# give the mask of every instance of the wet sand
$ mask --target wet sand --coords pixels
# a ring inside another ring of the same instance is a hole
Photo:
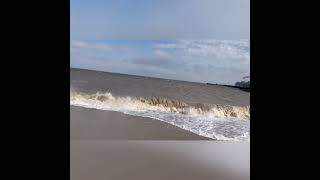
[[[71,132],[70,136],[72,140],[212,140],[198,135],[161,121],[149,118],[127,115],[120,112],[108,111],[99,110],[73,106],[70,106],[70,120]]]
[[[220,141],[119,141],[97,140],[71,140],[71,152],[70,156],[71,164],[70,170],[71,176],[71,180],[161,180],[250,180],[250,148],[249,143],[222,142]]]

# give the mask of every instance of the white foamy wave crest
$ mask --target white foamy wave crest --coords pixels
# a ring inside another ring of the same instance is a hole
[[[170,100],[162,98],[143,98],[121,97],[116,97],[109,93],[84,94],[72,92],[70,92],[70,105],[106,110],[122,112],[126,114],[152,118],[174,125],[199,135],[219,140],[245,141],[249,141],[250,137],[250,112],[249,107],[240,107],[204,104],[200,103],[187,103],[174,100]]]

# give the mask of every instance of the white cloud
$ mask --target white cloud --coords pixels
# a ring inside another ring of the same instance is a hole
[[[250,59],[250,54],[249,49],[250,49],[248,40],[225,40],[205,39],[200,40],[178,40],[172,43],[166,43],[156,44],[155,47],[161,50],[173,51],[182,55],[186,56],[205,57],[213,57],[219,59],[246,59],[246,60]]]
[[[112,50],[111,46],[110,46],[103,44],[95,44],[95,48],[100,50],[107,51],[111,51]]]
[[[157,57],[162,58],[168,59],[172,58],[171,54],[163,50],[158,49],[157,48],[154,52]]]
[[[94,42],[90,43],[85,41],[71,40],[70,48],[71,52],[76,52],[81,49],[82,50],[86,49],[90,49],[90,51],[100,50],[101,51],[111,51],[112,49],[112,47],[102,43],[98,43]]]
[[[71,48],[87,48],[90,46],[85,42],[83,41],[71,40]]]
[[[86,41],[71,41],[70,49],[71,51],[71,67],[89,68],[89,69],[123,73],[157,77],[200,82],[209,82],[227,84],[232,84],[237,81],[241,80],[245,76],[250,75],[250,45],[248,40],[240,40],[236,41],[226,40],[201,39],[199,40],[180,40],[163,42],[157,41],[152,42],[151,49],[148,43],[146,46],[136,46],[134,40],[128,44],[117,45],[106,42],[106,43]]]

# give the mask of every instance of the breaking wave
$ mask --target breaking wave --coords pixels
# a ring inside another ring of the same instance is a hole
[[[146,98],[138,97],[140,98],[130,97],[118,97],[114,96],[110,93],[103,93],[89,94],[70,92],[70,105],[106,110],[122,112],[126,114],[151,118],[166,122],[192,132],[196,134],[218,140],[249,141],[250,137],[250,106],[236,106],[199,103],[188,103],[176,100],[154,97]]]

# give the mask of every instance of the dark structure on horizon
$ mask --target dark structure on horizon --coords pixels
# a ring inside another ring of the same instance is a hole
[[[219,84],[205,83],[208,85],[219,85],[229,87],[236,88],[240,89],[244,91],[250,92],[250,76],[246,76],[242,78],[245,80],[238,82],[236,82],[234,86],[230,85],[223,85]]]
[[[250,88],[250,81],[242,81],[240,82],[236,82],[235,85],[237,87],[246,88]]]
[[[238,82],[235,83],[235,86],[240,88],[247,89],[250,93],[250,76],[245,76],[243,79],[245,80]]]

